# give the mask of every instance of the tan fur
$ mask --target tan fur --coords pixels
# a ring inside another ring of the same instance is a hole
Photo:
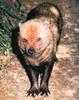
[[[59,16],[59,13],[57,9],[55,8],[57,7],[50,7],[50,10],[52,13],[53,14],[56,16]]]

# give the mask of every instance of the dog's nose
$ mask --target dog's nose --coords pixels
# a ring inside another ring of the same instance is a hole
[[[28,53],[29,56],[33,56],[35,54],[35,50],[33,48],[29,48],[27,53]]]

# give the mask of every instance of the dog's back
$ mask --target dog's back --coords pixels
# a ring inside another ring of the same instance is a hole
[[[57,22],[59,25],[60,31],[62,28],[62,26],[63,22],[61,13],[58,7],[55,5],[54,4],[45,2],[46,3],[42,3],[38,5],[38,6],[34,8],[29,12],[27,16],[26,21],[32,19],[43,17],[45,17],[54,18]]]

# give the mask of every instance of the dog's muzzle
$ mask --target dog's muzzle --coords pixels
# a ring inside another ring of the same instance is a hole
[[[34,56],[35,54],[35,50],[33,48],[29,48],[26,52],[27,56]]]

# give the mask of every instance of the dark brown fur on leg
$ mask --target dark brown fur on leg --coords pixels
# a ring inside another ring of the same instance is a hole
[[[30,79],[31,85],[31,86],[29,90],[27,92],[27,96],[31,95],[31,96],[35,97],[33,96],[38,95],[39,91],[38,80],[38,73],[36,73],[34,69],[31,68],[30,70],[31,76],[31,81]]]
[[[49,82],[48,84],[49,80],[53,66],[55,61],[51,62],[53,63],[49,63],[45,65],[45,68],[42,74],[41,79],[40,90],[40,94],[43,95],[45,94],[47,96],[49,96],[47,95],[51,93],[50,92],[48,86]]]

